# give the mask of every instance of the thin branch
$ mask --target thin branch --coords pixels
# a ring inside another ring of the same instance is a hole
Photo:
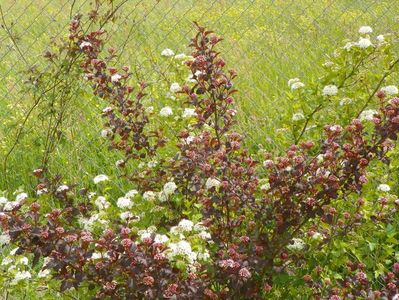
[[[3,26],[8,36],[12,42],[17,51],[22,59],[25,63],[26,65],[30,65],[29,64],[19,47],[10,29],[7,25],[5,19],[2,8],[1,4],[0,7],[0,14]]]

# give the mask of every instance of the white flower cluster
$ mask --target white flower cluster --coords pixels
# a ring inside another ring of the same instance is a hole
[[[304,83],[300,82],[299,78],[293,78],[288,81],[288,85],[291,90],[293,91],[304,87],[305,85]]]
[[[63,185],[59,186],[56,190],[56,192],[61,193],[65,191],[68,191],[69,189],[70,188],[66,185]]]
[[[194,116],[196,116],[195,109],[189,108],[185,108],[182,115],[182,118],[190,118]]]
[[[119,215],[122,220],[125,221],[129,219],[136,220],[137,222],[140,218],[139,217],[134,215],[133,213],[129,211],[124,211],[126,212],[123,212]]]
[[[289,250],[294,251],[299,251],[303,250],[305,246],[305,242],[301,239],[297,238],[293,238],[292,241],[294,243],[289,244],[287,247]]]
[[[161,117],[167,117],[173,115],[173,111],[171,107],[167,106],[163,107],[160,111],[160,113],[159,113]]]
[[[270,187],[271,187],[269,182],[265,183],[260,186],[260,188],[262,191],[266,191],[270,189]]]
[[[324,87],[322,91],[322,95],[325,96],[333,96],[337,95],[338,91],[338,87],[335,85],[328,85]]]
[[[133,203],[130,198],[126,197],[122,197],[118,198],[117,202],[117,206],[121,209],[131,209],[133,205]]]
[[[355,46],[361,49],[366,49],[370,47],[374,46],[370,39],[369,34],[373,33],[373,29],[369,26],[361,26],[358,32],[362,35],[361,36],[357,42],[347,42],[343,48],[344,50],[349,51]],[[380,45],[383,44],[385,39],[383,35],[378,35],[376,39],[378,43],[376,44]]]
[[[387,192],[389,192],[391,189],[389,185],[385,184],[379,184],[377,188],[378,191]]]
[[[104,214],[100,212],[101,213],[93,214],[89,217],[91,218],[82,218],[84,217],[79,218],[79,221],[81,225],[82,225],[84,229],[89,231],[92,230],[95,225],[99,225],[103,227],[108,225],[108,219],[107,221],[104,217],[106,216]]]
[[[148,229],[138,231],[138,235],[140,236],[141,241],[142,241],[147,238],[151,238],[152,235],[155,234],[155,233],[157,229],[155,226],[151,226],[147,228]]]
[[[3,258],[0,264],[2,268],[7,268],[5,271],[4,269],[1,271],[9,273],[6,275],[12,278],[10,285],[15,285],[22,281],[33,278],[32,277],[36,275],[25,269],[27,265],[28,267],[29,261],[28,257],[23,256],[17,254],[18,247],[10,251],[8,255]],[[46,277],[50,274],[50,270],[45,270],[42,268],[37,274],[37,278],[42,278]],[[48,258],[45,258],[43,266],[47,265]]]
[[[96,184],[98,184],[102,182],[107,181],[109,180],[108,176],[107,176],[103,174],[99,174],[101,175],[96,175],[98,176],[94,177],[93,182]]]
[[[389,86],[382,87],[381,90],[382,91],[388,96],[398,95],[399,91],[397,87],[393,85],[389,85]]]
[[[19,282],[23,280],[24,280],[32,278],[31,273],[28,271],[18,271],[15,275],[14,279],[11,281],[11,285],[15,285]]]
[[[186,53],[180,53],[175,55],[175,52],[172,50],[168,48],[165,49],[161,51],[161,56],[170,57],[174,57],[174,59],[179,60],[184,62],[184,61],[192,59],[194,57],[184,54]]]
[[[301,120],[305,119],[305,115],[304,117],[303,113],[299,112],[295,113],[294,113],[292,117],[292,121],[297,122]]]
[[[357,41],[357,46],[360,48],[365,49],[373,45],[369,38],[360,38],[358,42]]]
[[[363,121],[372,121],[374,117],[374,115],[375,115],[379,113],[375,110],[371,109],[367,110],[362,111],[359,117],[360,120]]]
[[[208,190],[214,187],[216,188],[220,186],[221,183],[220,182],[217,178],[208,178],[205,184],[207,190],[208,188]]]
[[[165,244],[169,241],[169,237],[166,235],[160,234],[156,234],[154,238],[154,243]]]
[[[385,38],[384,35],[378,35],[376,38],[376,39],[378,42],[378,44],[381,44],[385,42]]]
[[[177,82],[173,83],[172,83],[170,87],[170,92],[175,93],[181,90],[181,88],[179,84],[180,83],[175,83]]]
[[[110,204],[106,199],[106,198],[102,196],[98,196],[100,197],[97,197],[94,203],[97,207],[99,210],[103,210],[107,209],[110,205]]]
[[[117,74],[113,74],[111,77],[111,81],[114,83],[116,83],[120,81],[121,78],[122,80],[122,76],[120,74],[116,73]]]
[[[153,242],[165,244],[167,247],[163,253],[165,257],[172,261],[176,261],[177,259],[186,261],[190,270],[195,272],[195,264],[197,260],[207,260],[210,256],[208,250],[194,251],[193,246],[189,241],[193,238],[194,241],[198,241],[198,237],[205,242],[211,243],[211,236],[206,227],[200,222],[195,224],[190,220],[186,219],[182,219],[177,226],[173,226],[170,230],[170,238],[165,235],[156,234]]]
[[[9,235],[10,234],[5,233],[3,234],[1,234],[0,237],[0,246],[8,245],[10,243],[11,239]]]
[[[359,33],[362,34],[368,34],[373,32],[372,28],[369,26],[361,26],[359,30]]]
[[[340,106],[343,106],[351,104],[353,101],[351,98],[345,97],[346,98],[342,98],[339,103]]]
[[[172,181],[165,183],[162,191],[158,193],[158,197],[161,202],[165,202],[176,190],[177,189],[177,185]]]
[[[156,196],[156,193],[152,191],[147,191],[145,192],[144,192],[142,196],[144,200],[151,201],[155,200]]]
[[[170,57],[175,55],[174,51],[168,48],[164,49],[161,53],[161,55],[166,57]]]
[[[113,132],[112,131],[110,128],[106,128],[102,130],[101,133],[101,137],[105,139],[110,139],[108,138],[112,137]]]
[[[21,205],[25,202],[28,197],[27,193],[23,192],[21,192],[17,194],[15,198],[15,201],[8,201],[8,199],[4,197],[0,197],[0,207],[3,206],[3,210],[6,211],[11,211],[15,209],[17,207]]]

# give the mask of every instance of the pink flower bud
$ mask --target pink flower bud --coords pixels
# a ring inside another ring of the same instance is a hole
[[[246,280],[251,277],[251,275],[250,271],[246,268],[241,268],[239,271],[239,276],[245,280]]]
[[[126,238],[122,240],[121,243],[123,247],[127,248],[131,247],[131,246],[133,243],[131,239],[127,238]]]

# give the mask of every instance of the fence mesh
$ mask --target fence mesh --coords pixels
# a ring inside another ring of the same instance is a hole
[[[126,2],[117,19],[108,30],[112,45],[120,48],[120,62],[135,66],[145,80],[152,71],[161,72],[168,65],[158,57],[163,49],[171,47],[176,53],[187,52],[187,45],[193,33],[192,21],[196,21],[216,31],[225,38],[221,50],[229,65],[236,68],[240,76],[236,83],[241,91],[238,101],[242,129],[255,144],[267,142],[280,120],[287,80],[293,77],[305,78],[319,75],[322,63],[335,47],[342,44],[345,38],[356,38],[357,30],[361,25],[371,25],[375,32],[395,34],[398,24],[397,1],[369,0],[210,0],[131,0]],[[49,41],[67,35],[67,23],[76,12],[88,12],[92,1],[82,0],[69,1],[61,0],[1,0],[2,26],[0,33],[0,99],[0,115],[2,122],[0,129],[0,157],[5,155],[12,144],[15,134],[29,108],[29,93],[24,89],[25,71],[34,65],[44,67],[46,62],[42,58],[43,51],[49,47]],[[102,173],[104,166],[110,158],[117,159],[114,155],[97,149],[106,146],[99,139],[100,118],[98,113],[101,105],[94,99],[85,96],[84,101],[71,116],[65,142],[58,146],[52,162],[56,170],[64,170],[67,164],[77,178],[91,174]],[[40,124],[29,123],[11,158],[9,167],[14,177],[14,182],[18,182],[19,174],[26,170],[13,170],[22,160],[27,171],[36,166],[41,144],[40,135]],[[98,153],[95,161],[90,153]],[[32,142],[37,143],[37,149],[32,146]]]

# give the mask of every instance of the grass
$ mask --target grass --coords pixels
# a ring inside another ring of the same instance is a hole
[[[110,44],[121,49],[120,64],[132,65],[141,78],[147,79],[150,83],[158,78],[157,74],[168,68],[159,53],[165,48],[172,48],[176,53],[187,52],[187,45],[192,34],[192,21],[196,21],[218,32],[225,39],[220,48],[229,65],[237,69],[239,76],[235,83],[240,92],[237,101],[239,108],[239,131],[246,134],[248,144],[253,147],[260,145],[268,150],[279,152],[292,141],[286,130],[290,125],[292,109],[286,95],[288,78],[300,77],[305,83],[321,75],[321,66],[329,54],[347,38],[357,39],[357,29],[362,25],[371,25],[376,33],[397,32],[399,22],[392,1],[312,0],[252,0],[179,0],[147,1],[131,0],[126,5],[109,31]],[[4,30],[0,29],[0,159],[0,190],[12,191],[22,186],[29,192],[35,180],[28,173],[39,166],[43,154],[45,133],[48,116],[40,114],[41,107],[35,109],[26,124],[20,140],[8,160],[7,177],[3,171],[2,162],[15,141],[16,134],[32,104],[31,92],[25,88],[26,70],[29,66],[36,65],[40,68],[47,66],[41,54],[51,46],[50,41],[66,35],[70,16],[78,11],[86,12],[89,8],[89,1],[77,0],[71,10],[72,1],[52,0],[1,0],[1,5],[6,23],[10,27],[17,46],[9,39]],[[67,120],[63,127],[62,138],[50,161],[51,172],[63,174],[65,181],[74,183],[87,182],[97,174],[104,173],[114,177],[119,176],[113,162],[120,158],[117,153],[109,152],[105,141],[100,137],[101,121],[99,114],[104,104],[89,93],[83,86],[71,101]],[[30,292],[14,299],[47,299],[42,294]],[[121,190],[128,190],[126,182],[113,180]],[[161,102],[165,100],[161,97],[154,102]],[[48,299],[55,299],[54,293]],[[86,299],[82,296],[75,299]]]
[[[239,76],[236,84],[240,92],[238,103],[240,114],[239,130],[247,135],[247,142],[255,147],[260,144],[268,150],[279,151],[291,141],[284,130],[289,124],[292,112],[285,96],[288,78],[299,77],[306,82],[320,75],[322,64],[337,45],[342,44],[345,38],[357,38],[356,31],[362,25],[371,25],[375,32],[384,33],[395,30],[399,24],[391,1],[308,0],[294,1],[280,0],[276,1],[192,0],[180,1],[172,0],[152,1],[128,1],[115,23],[109,30],[111,43],[123,50],[119,62],[134,66],[142,78],[152,80],[155,69],[162,71],[165,67],[160,56],[161,49],[172,48],[176,53],[187,52],[187,45],[192,33],[191,21],[196,20],[214,30],[224,37],[221,50],[229,65],[237,69]],[[65,36],[70,15],[80,10],[84,12],[89,8],[88,1],[78,0],[71,11],[71,1],[51,0],[3,0],[1,4],[6,22],[11,28],[18,47],[23,54],[24,60],[4,31],[0,30],[0,72],[2,80],[0,84],[0,158],[4,158],[14,141],[18,129],[32,103],[29,91],[24,89],[25,69],[34,64],[44,67],[45,63],[40,54],[49,47],[50,38]],[[100,110],[104,105],[82,89],[71,102],[67,123],[63,129],[63,137],[51,160],[51,170],[55,173],[62,173],[67,181],[78,182],[82,179],[88,179],[102,172],[116,177],[114,162],[119,157],[114,153],[110,153],[99,135],[101,129]],[[2,171],[0,178],[0,190],[13,190],[22,185],[28,186],[32,179],[27,174],[40,163],[43,150],[46,116],[39,118],[40,106],[28,120],[21,139],[8,161],[7,180]]]

